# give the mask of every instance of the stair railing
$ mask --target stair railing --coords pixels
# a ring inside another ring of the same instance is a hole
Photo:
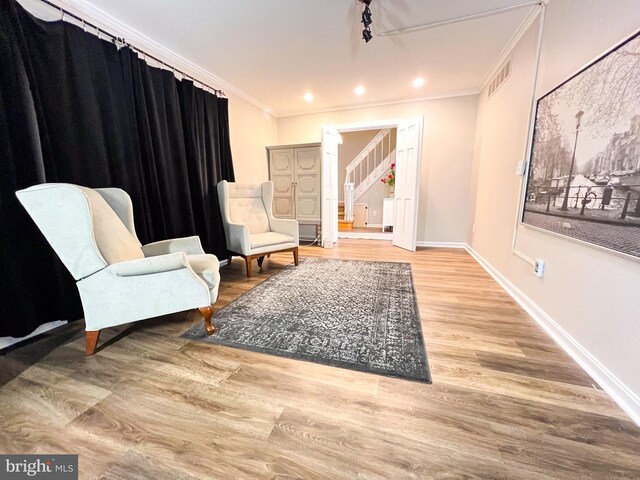
[[[353,218],[353,206],[356,200],[360,197],[372,186],[379,181],[395,160],[395,148],[391,148],[391,129],[382,129],[362,150],[346,167],[345,182],[345,220],[349,211],[351,215],[351,221]],[[350,192],[346,192],[348,187]]]

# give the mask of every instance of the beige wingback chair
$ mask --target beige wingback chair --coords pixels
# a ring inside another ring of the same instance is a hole
[[[204,253],[198,236],[167,240],[142,246],[135,233],[131,199],[125,191],[114,188],[92,189],[75,185],[50,183],[37,185],[16,192],[17,197],[77,282],[85,316],[86,330],[86,355],[95,353],[100,330],[106,328],[171,313],[198,308],[204,317],[207,332],[212,335],[214,328],[211,323],[212,305],[217,300],[220,277],[217,257]]]
[[[272,213],[273,191],[273,182],[267,182],[260,184],[240,184],[221,181],[217,187],[222,219],[226,236],[227,249],[233,254],[245,258],[247,276],[251,278],[252,270],[251,263],[253,259],[258,259],[258,264],[261,268],[264,256],[278,252],[293,252],[295,265],[298,266],[298,255],[299,237],[298,222],[294,220],[274,218]]]

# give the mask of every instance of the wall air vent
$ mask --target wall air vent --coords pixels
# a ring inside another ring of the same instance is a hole
[[[511,71],[511,60],[508,60],[491,81],[488,86],[488,97],[490,98],[504,83],[510,77]]]

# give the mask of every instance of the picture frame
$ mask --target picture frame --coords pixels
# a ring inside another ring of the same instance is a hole
[[[520,220],[523,225],[640,259],[640,31],[616,45],[537,100],[529,162]]]

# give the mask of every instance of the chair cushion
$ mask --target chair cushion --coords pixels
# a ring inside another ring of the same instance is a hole
[[[250,235],[251,248],[255,249],[268,246],[281,244],[295,242],[294,237],[284,234],[272,232],[265,232],[267,233],[262,233]]]
[[[229,215],[232,223],[245,224],[248,228],[250,235],[254,234],[258,234],[270,231],[269,223],[263,202],[261,197],[246,197],[244,198],[229,198]]]
[[[213,289],[218,285],[220,280],[218,259],[214,255],[208,254],[197,254],[193,255],[187,255],[188,260],[191,267],[199,277],[201,277],[208,285],[209,289]]]
[[[77,187],[82,190],[86,197],[89,204],[93,222],[93,233],[96,244],[102,256],[108,264],[120,263],[124,261],[144,258],[140,243],[137,238],[133,236],[115,212],[98,192],[86,187]]]

